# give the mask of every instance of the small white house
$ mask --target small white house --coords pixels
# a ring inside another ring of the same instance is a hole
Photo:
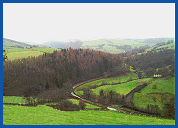
[[[158,74],[154,74],[153,78],[159,78],[163,75]]]

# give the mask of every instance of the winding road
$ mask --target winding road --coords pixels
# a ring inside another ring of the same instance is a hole
[[[102,79],[105,77],[101,77],[99,78],[93,79],[80,83],[77,84],[73,86],[73,91],[72,89],[71,95],[76,98],[88,103],[99,106],[100,107],[106,108],[107,110],[114,111],[121,113],[129,114],[132,115],[147,116],[154,117],[158,117],[155,115],[150,114],[137,111],[132,112],[125,110],[118,110],[114,108],[107,106],[97,103],[95,103],[91,101],[84,99],[79,96],[74,93],[76,92],[74,92],[77,87],[82,86],[82,85],[96,80]]]
[[[87,83],[97,80],[101,79],[104,77],[99,77],[101,78],[98,78],[87,81],[77,84],[74,86],[73,87],[73,92],[72,90],[71,95],[85,102],[95,105],[98,105],[96,106],[107,108],[108,110],[115,111],[119,111],[117,109],[105,106],[101,104],[95,103],[88,100],[84,99],[79,96],[74,93],[76,92],[74,92],[76,88],[86,83]]]

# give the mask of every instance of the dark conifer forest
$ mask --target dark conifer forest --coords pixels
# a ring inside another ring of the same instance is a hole
[[[52,54],[46,53],[38,57],[33,57],[25,58],[17,60],[9,61],[5,62],[3,70],[4,91],[4,95],[17,95],[21,96],[22,95],[26,96],[37,95],[45,91],[45,90],[49,90],[55,88],[54,90],[60,90],[65,88],[69,88],[70,85],[76,83],[87,80],[103,76],[105,74],[110,73],[112,68],[117,68],[117,70],[121,70],[122,65],[122,61],[118,55],[111,54],[102,52],[85,49],[63,49],[60,51],[54,51]]]

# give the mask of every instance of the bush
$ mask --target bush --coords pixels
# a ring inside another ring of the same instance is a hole
[[[83,110],[85,109],[86,105],[83,101],[80,100],[79,103],[80,109]]]
[[[101,85],[107,85],[108,83],[103,80]]]
[[[170,101],[164,104],[163,111],[163,113],[164,117],[168,118],[172,118],[175,119],[175,97],[174,95],[171,99],[170,97]]]
[[[103,98],[105,95],[105,93],[103,89],[102,88],[99,92],[101,98]]]
[[[73,102],[68,100],[64,100],[62,101],[61,102],[61,103],[56,105],[55,108],[58,109],[62,110],[63,111],[79,111],[80,109],[81,108],[77,105],[72,103]]]
[[[153,85],[152,89],[157,89],[157,85]]]

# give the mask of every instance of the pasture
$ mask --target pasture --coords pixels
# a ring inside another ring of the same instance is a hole
[[[40,55],[43,55],[43,52],[35,51],[25,51],[23,52],[13,52],[7,53],[7,55],[8,59],[6,60],[12,60],[24,58],[33,57],[35,56],[36,57]]]
[[[12,103],[25,104],[26,102],[26,100],[24,98],[15,96],[3,96],[3,103]]]
[[[139,85],[144,84],[142,83],[147,82],[151,80],[149,77],[149,79],[145,78],[146,79],[136,80],[135,80],[125,83],[113,85],[106,85],[95,88],[97,89],[92,89],[92,93],[98,96],[99,95],[99,91],[102,89],[105,91],[111,91],[111,90],[116,92],[117,93],[125,95],[127,94],[132,90]]]
[[[36,48],[32,48],[32,50],[43,52],[49,53],[53,53],[54,50],[58,50],[59,52],[60,49],[53,48],[43,47],[34,47]]]
[[[132,50],[133,49],[137,47],[138,49],[138,47],[147,45],[147,43],[140,43],[136,41],[132,40],[122,39],[94,39],[92,40],[88,40],[82,41],[83,43],[81,47],[82,48],[87,49],[87,48],[96,50],[100,50],[101,51],[110,53],[115,54],[121,53],[125,51],[125,50],[120,47],[119,49],[118,46],[122,46],[127,45],[131,46]]]
[[[86,102],[86,107],[84,108],[101,108],[101,107],[87,103]],[[68,99],[68,100],[73,102],[73,104],[77,104],[78,105],[79,104],[79,100],[77,99]]]
[[[152,117],[141,116],[131,115],[110,111],[83,110],[79,111],[62,111],[54,109],[51,107],[43,105],[39,105],[36,107],[15,106],[9,105],[3,105],[3,124],[6,125],[175,125],[175,120],[158,118]]]
[[[83,85],[78,87],[75,89],[75,93],[80,96],[84,93],[83,92],[82,90],[85,88],[88,88],[94,86],[98,85],[96,86],[98,86],[102,84],[103,83],[107,84],[108,85],[115,84],[116,83],[120,83],[118,82],[122,83],[127,81],[131,79],[136,79],[137,77],[137,75],[135,74],[128,74],[124,76],[115,77],[104,79],[102,79],[91,82],[84,84]]]
[[[42,47],[37,47],[33,48],[5,48],[5,49],[7,52],[7,58],[8,56],[7,60],[12,60],[24,58],[33,57],[35,56],[36,57],[40,55],[43,55],[44,52],[49,53],[51,53],[55,50],[61,50],[59,49],[52,48]]]
[[[142,107],[146,109],[148,104],[154,105],[158,105],[160,108],[161,110],[162,108],[163,103],[167,102],[172,95],[175,94],[175,77],[168,79],[157,79],[154,81],[152,81],[152,83],[148,85],[139,92],[136,92],[133,96],[133,101],[136,107],[140,107],[140,108]]]
[[[111,42],[115,45],[121,46],[122,45],[129,45],[133,48],[147,45],[147,43],[140,43],[136,41],[132,40],[120,39],[106,39]]]

